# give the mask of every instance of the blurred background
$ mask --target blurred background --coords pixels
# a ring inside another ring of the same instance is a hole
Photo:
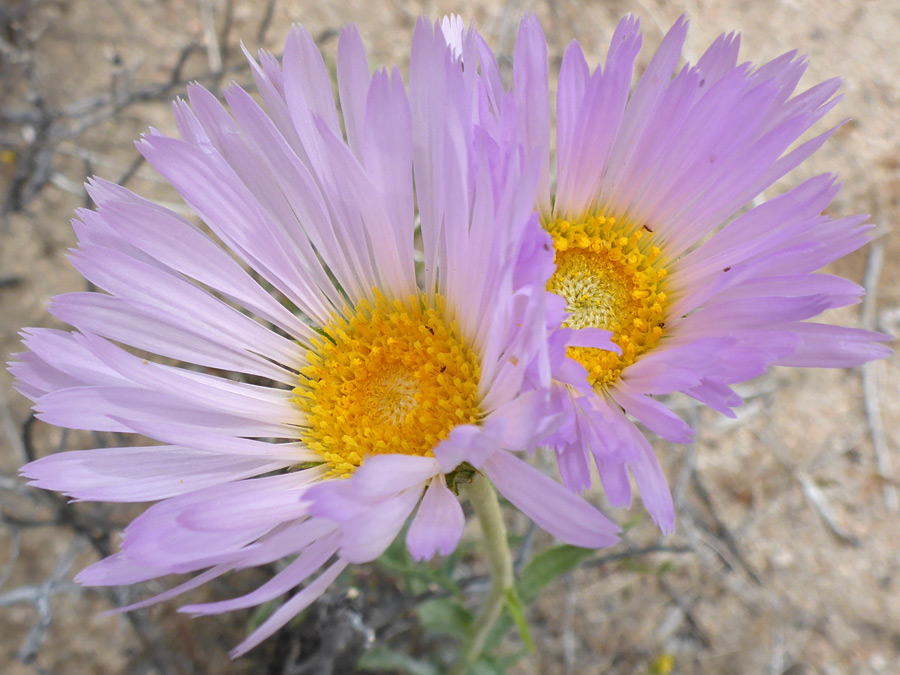
[[[132,143],[149,125],[173,133],[171,102],[194,79],[218,93],[230,81],[251,82],[240,44],[280,52],[289,24],[301,21],[315,37],[333,70],[338,31],[345,22],[357,22],[373,67],[398,63],[405,74],[413,25],[421,13],[435,19],[452,10],[477,24],[508,70],[519,18],[535,10],[550,42],[551,79],[567,43],[577,38],[594,66],[603,59],[616,22],[629,11],[640,16],[645,34],[637,72],[642,71],[667,28],[685,11],[692,21],[684,58],[694,61],[719,33],[737,30],[743,34],[741,59],[761,63],[795,48],[810,58],[801,88],[841,75],[846,99],[814,132],[851,118],[814,158],[765,195],[768,199],[816,173],[837,172],[844,188],[829,210],[835,216],[865,212],[877,226],[875,243],[843,260],[831,270],[867,287],[865,303],[828,314],[830,322],[900,333],[900,239],[895,232],[900,198],[900,5],[894,0],[720,0],[390,2],[259,0],[0,0],[0,350],[5,358],[18,350],[17,332],[24,326],[60,326],[45,310],[50,296],[86,288],[65,257],[75,238],[68,223],[74,208],[91,205],[81,186],[86,177],[97,174],[183,211],[176,197],[140,159]],[[739,389],[746,401],[734,421],[680,399],[672,403],[700,431],[690,447],[656,443],[679,506],[676,533],[661,540],[638,500],[629,512],[606,510],[627,528],[623,543],[556,579],[527,611],[537,650],[511,667],[512,673],[896,673],[900,647],[900,572],[898,506],[900,419],[900,357],[857,369],[832,371],[777,369]],[[347,576],[304,616],[242,660],[230,663],[226,653],[261,616],[243,612],[196,620],[177,614],[175,602],[122,616],[101,613],[164,588],[156,582],[139,589],[80,589],[71,580],[76,572],[116,547],[117,533],[141,508],[67,504],[60,497],[24,487],[16,472],[23,461],[57,451],[122,443],[111,434],[67,433],[30,418],[28,402],[14,391],[8,373],[0,373],[0,672],[11,673],[330,673],[365,672],[433,673],[417,658],[454,647],[452,618],[421,610],[421,602],[446,592],[430,576],[443,562],[410,573],[396,554]],[[464,548],[451,570],[466,603],[476,604],[486,586],[477,548]],[[189,599],[223,598],[258,585],[272,570],[256,570],[197,591]],[[510,524],[521,562],[550,542],[513,516]],[[523,644],[512,632],[498,650],[514,654]]]

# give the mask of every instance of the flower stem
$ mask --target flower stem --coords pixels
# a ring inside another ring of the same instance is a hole
[[[490,630],[501,614],[508,591],[513,587],[513,565],[503,516],[496,493],[488,478],[477,472],[472,481],[462,486],[462,491],[471,503],[480,523],[491,570],[491,587],[486,600],[468,638],[462,648],[458,658],[449,675],[466,675],[469,666],[480,656]]]

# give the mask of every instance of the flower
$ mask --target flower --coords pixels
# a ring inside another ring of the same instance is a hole
[[[231,112],[197,84],[174,107],[180,139],[153,131],[137,144],[144,157],[176,190],[215,237],[168,209],[99,179],[87,185],[97,210],[79,210],[72,263],[100,291],[55,297],[50,312],[77,330],[28,329],[11,371],[43,421],[70,428],[141,434],[164,444],[67,452],[39,459],[21,469],[36,487],[61,491],[78,500],[158,501],[126,527],[120,551],[82,571],[76,580],[87,585],[130,584],[174,573],[200,572],[189,581],[129,609],[168,599],[228,572],[296,556],[279,574],[244,597],[181,608],[193,614],[209,614],[258,605],[304,585],[231,653],[243,655],[317,598],[348,564],[371,561],[383,552],[415,511],[405,543],[418,560],[453,551],[462,535],[465,516],[451,488],[476,469],[484,472],[507,499],[560,539],[586,548],[613,544],[618,528],[587,503],[508,451],[530,449],[545,427],[551,353],[546,337],[546,282],[552,272],[552,247],[532,212],[538,169],[514,144],[496,143],[472,122],[475,90],[438,30],[420,20],[414,33],[408,97],[398,71],[370,71],[359,33],[350,26],[340,36],[337,63],[343,130],[325,64],[306,30],[294,28],[286,43],[282,66],[267,52],[249,62],[266,110],[237,85],[224,93]],[[415,206],[420,214],[424,271],[417,281]]]
[[[494,103],[513,96],[523,146],[543,157],[536,208],[554,243],[556,270],[547,287],[566,300],[566,329],[607,331],[620,351],[587,346],[569,346],[570,373],[556,377],[554,398],[566,420],[548,441],[556,451],[565,484],[577,491],[589,486],[591,455],[611,504],[627,506],[631,499],[630,471],[653,518],[664,531],[672,530],[675,512],[666,480],[650,446],[633,419],[671,442],[689,442],[694,430],[654,396],[682,392],[724,414],[742,402],[730,386],[762,374],[769,366],[849,367],[887,355],[886,336],[861,330],[805,321],[828,309],[858,302],[864,289],[848,280],[816,271],[868,242],[872,226],[863,215],[834,219],[823,213],[839,190],[833,175],[821,175],[743,213],[742,208],[816,151],[835,129],[788,148],[837,103],[838,78],[793,94],[807,64],[792,51],[760,67],[737,63],[739,37],[733,33],[718,37],[696,64],[676,69],[689,24],[683,16],[670,30],[634,88],[630,87],[641,38],[638,19],[626,17],[616,27],[604,68],[591,72],[577,41],[570,44],[560,66],[556,111],[556,190],[551,195],[547,45],[534,15],[522,20],[515,50],[512,92],[504,91],[494,55],[479,36],[467,58],[479,61],[487,90],[483,124],[491,128]],[[443,27],[463,54],[460,25]],[[504,132],[495,119],[493,134]]]

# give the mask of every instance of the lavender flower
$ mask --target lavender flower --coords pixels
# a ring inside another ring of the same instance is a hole
[[[884,334],[805,321],[828,309],[857,303],[864,289],[844,278],[814,272],[867,243],[872,227],[863,215],[834,219],[823,213],[839,190],[834,175],[821,175],[744,213],[746,204],[814,153],[835,130],[827,131],[789,150],[798,138],[834,107],[840,80],[833,79],[793,94],[807,64],[792,51],[760,67],[737,63],[739,37],[733,33],[716,39],[696,65],[677,68],[688,25],[683,17],[673,26],[632,90],[633,66],[641,45],[638,20],[627,16],[614,31],[605,67],[591,71],[577,42],[570,44],[561,63],[556,108],[556,190],[551,190],[547,47],[538,21],[531,15],[521,23],[515,54],[512,92],[504,91],[495,58],[484,41],[454,18],[443,25],[461,58],[480,63],[486,92],[480,106],[485,127],[509,97],[519,114],[522,145],[543,158],[536,205],[544,227],[554,240],[556,270],[547,287],[565,299],[568,314],[561,325],[578,331],[608,331],[619,352],[590,346],[570,346],[568,372],[557,369],[554,400],[566,419],[551,439],[565,484],[577,491],[589,486],[591,455],[611,503],[627,507],[632,497],[629,469],[655,522],[665,531],[673,529],[674,509],[665,477],[651,448],[633,420],[673,442],[690,442],[694,430],[654,396],[682,392],[728,416],[741,401],[730,386],[762,374],[769,366],[849,367],[888,355]],[[492,133],[499,137],[510,132],[495,118]]]
[[[340,36],[337,66],[343,130],[325,65],[307,31],[297,27],[288,37],[282,66],[267,52],[250,65],[266,111],[237,85],[225,91],[230,113],[207,91],[196,85],[174,106],[180,139],[153,131],[137,145],[146,159],[175,188],[215,237],[170,210],[100,179],[88,183],[97,210],[81,210],[74,224],[80,243],[70,259],[83,276],[105,292],[65,294],[52,300],[51,313],[77,330],[26,329],[26,348],[9,367],[42,421],[70,428],[145,435],[164,444],[60,453],[23,467],[32,484],[83,500],[158,501],[126,528],[120,551],[82,571],[77,581],[90,585],[130,584],[170,574],[200,572],[190,580],[131,609],[173,597],[226,573],[296,555],[279,574],[243,598],[182,607],[191,614],[210,614],[258,605],[305,584],[232,653],[246,653],[316,599],[349,563],[369,562],[383,552],[415,511],[405,542],[415,558],[453,551],[462,535],[465,516],[451,488],[467,471],[482,470],[507,499],[560,539],[586,548],[613,544],[617,527],[591,506],[508,451],[529,449],[546,429],[551,361],[563,360],[546,341],[546,284],[552,271],[552,248],[532,211],[539,169],[513,144],[494,143],[472,120],[473,87],[439,31],[420,21],[414,34],[408,98],[398,71],[371,73],[358,31],[347,27]],[[416,203],[421,221],[425,273],[417,281],[414,246]],[[161,358],[142,358],[119,345]]]

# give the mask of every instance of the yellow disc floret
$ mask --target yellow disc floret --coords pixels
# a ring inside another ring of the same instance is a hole
[[[647,229],[628,223],[617,224],[616,219],[600,215],[573,222],[557,220],[545,226],[554,239],[556,271],[548,283],[548,290],[566,299],[569,317],[563,325],[574,328],[599,328],[613,332],[612,341],[622,349],[622,354],[594,348],[571,347],[567,353],[586,368],[591,385],[601,386],[612,383],[620,376],[622,369],[633,363],[638,356],[654,346],[663,334],[666,300],[662,287],[667,272],[660,259],[660,249],[643,241]]]
[[[302,369],[300,383],[294,390],[296,402],[306,414],[306,425],[301,439],[330,466],[330,476],[348,476],[371,454],[399,454],[433,456],[433,449],[456,425],[477,423],[480,418],[478,386],[481,371],[474,353],[464,342],[455,323],[446,321],[442,297],[429,300],[422,296],[389,302],[377,291],[374,303],[363,301],[328,324],[307,354],[308,366]]]

